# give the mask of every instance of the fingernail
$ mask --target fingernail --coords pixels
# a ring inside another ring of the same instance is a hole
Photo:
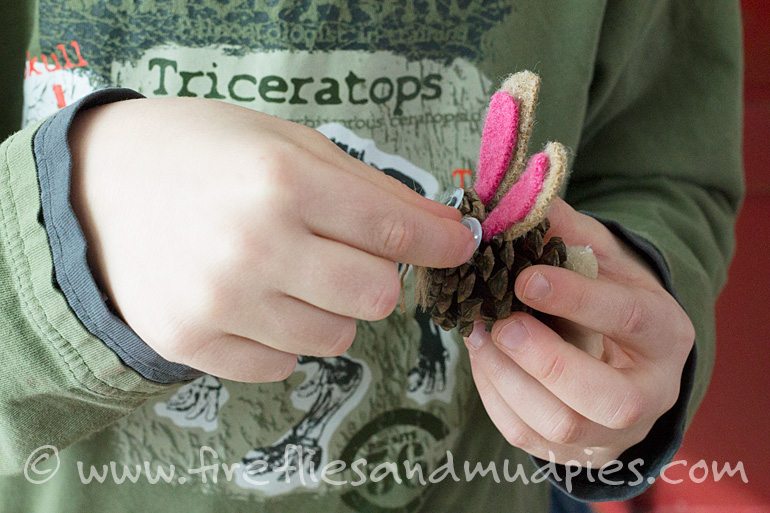
[[[484,323],[480,321],[476,321],[474,324],[474,327],[471,333],[466,339],[466,343],[471,349],[477,350],[481,348],[485,342],[487,337],[489,336],[486,330]]]
[[[527,282],[524,289],[524,298],[532,300],[540,300],[547,296],[551,290],[551,286],[548,280],[539,272],[537,272],[531,276]]]
[[[530,333],[522,321],[517,320],[513,320],[501,328],[498,337],[499,344],[510,350],[516,350],[518,346],[529,341],[530,337]]]

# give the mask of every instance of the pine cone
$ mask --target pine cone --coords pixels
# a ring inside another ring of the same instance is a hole
[[[483,230],[483,241],[470,261],[456,268],[440,269],[417,267],[415,288],[417,304],[430,314],[435,323],[447,330],[457,327],[464,336],[470,335],[475,320],[483,319],[488,326],[516,311],[523,311],[545,319],[545,315],[528,308],[514,296],[514,283],[520,272],[531,265],[543,264],[578,269],[595,276],[597,263],[590,249],[578,252],[572,251],[567,263],[567,249],[560,238],[552,237],[546,242],[544,237],[550,226],[545,214],[564,182],[568,158],[566,149],[558,142],[548,142],[542,151],[528,158],[527,149],[533,126],[540,79],[534,73],[524,71],[510,75],[491,98],[483,129],[478,163],[473,186],[465,189],[459,209],[463,215],[472,217],[480,222]]]
[[[472,330],[474,321],[481,318],[491,325],[494,321],[508,317],[514,311],[534,312],[514,296],[514,284],[519,272],[532,265],[543,264],[564,267],[567,255],[565,245],[559,237],[552,237],[545,243],[544,237],[549,227],[548,219],[544,219],[532,229],[515,239],[506,241],[503,236],[495,236],[489,242],[483,241],[471,260],[459,267],[446,269],[419,269],[423,273],[424,292],[418,301],[423,309],[430,314],[435,323],[447,330],[457,327],[464,336],[468,336]],[[466,190],[459,208],[463,215],[483,218],[484,206],[474,190]]]

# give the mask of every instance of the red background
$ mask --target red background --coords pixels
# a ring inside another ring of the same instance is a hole
[[[710,479],[698,485],[688,480],[676,485],[657,482],[647,493],[628,503],[612,503],[594,506],[596,510],[608,513],[763,513],[770,512],[770,373],[770,232],[770,58],[770,4],[765,0],[743,0],[745,68],[744,158],[747,194],[737,225],[737,251],[730,271],[728,284],[718,302],[717,311],[718,338],[716,363],[710,389],[686,436],[684,444],[675,460],[686,460],[691,464],[701,460],[744,464],[748,485],[737,478],[723,477],[718,483]],[[666,473],[668,478],[687,478],[687,468],[677,467]]]

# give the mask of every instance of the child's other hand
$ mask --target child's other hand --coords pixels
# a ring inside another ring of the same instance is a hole
[[[223,378],[252,382],[282,380],[292,372],[298,355],[330,356],[343,354],[355,339],[355,319],[376,320],[388,316],[397,304],[401,286],[394,261],[434,267],[454,267],[468,260],[475,247],[470,231],[460,224],[460,212],[424,198],[397,181],[347,155],[318,131],[271,116],[218,102],[197,99],[129,100],[89,110],[78,117],[70,137],[74,158],[72,202],[89,244],[88,261],[98,283],[131,328],[163,357]]]
[[[528,314],[517,313],[495,324],[490,335],[479,322],[466,342],[470,353],[473,376],[488,414],[502,434],[510,443],[542,459],[565,463],[571,460],[596,468],[615,459],[626,449],[643,440],[657,419],[673,406],[678,397],[682,370],[694,340],[694,328],[686,314],[645,263],[599,222],[574,210],[562,200],[557,200],[549,213],[552,234],[562,236],[569,245],[590,244],[599,261],[599,278],[594,280],[565,269],[548,266],[534,266],[519,274],[516,284],[516,296],[534,309],[566,319],[578,326],[567,331],[582,340],[565,339],[558,333]]]

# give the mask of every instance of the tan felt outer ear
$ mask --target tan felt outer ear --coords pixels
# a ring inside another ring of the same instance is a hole
[[[587,277],[595,279],[598,275],[598,261],[590,246],[566,246],[567,258],[565,267]]]
[[[568,159],[566,148],[562,144],[555,142],[549,142],[543,151],[548,156],[549,164],[541,190],[536,199],[534,206],[526,216],[521,221],[516,223],[503,233],[504,240],[512,240],[524,234],[540,223],[546,216],[549,206],[558,193],[565,179]]]
[[[525,168],[527,160],[527,152],[529,140],[532,132],[540,84],[540,76],[530,71],[522,71],[511,75],[501,85],[500,90],[509,94],[515,99],[519,106],[519,123],[517,131],[517,141],[509,167],[491,203],[487,207],[487,212],[491,210],[517,180]]]

